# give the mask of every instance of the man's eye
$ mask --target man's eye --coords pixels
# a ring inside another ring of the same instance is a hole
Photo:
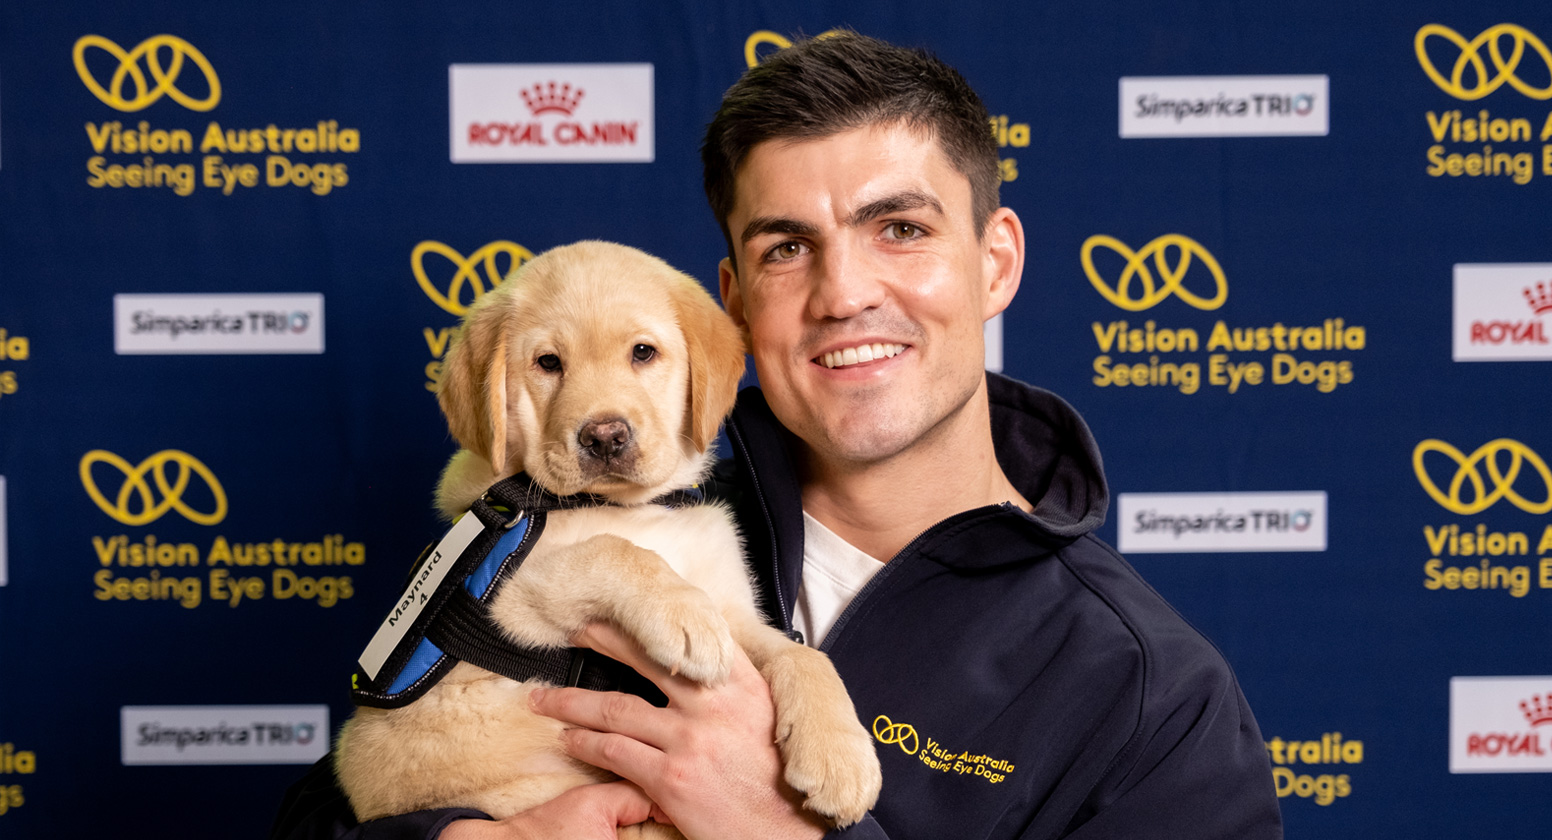
[[[765,260],[769,262],[793,259],[808,252],[808,247],[801,242],[793,241],[787,241],[778,244],[766,252]]]
[[[902,240],[919,238],[925,234],[920,227],[914,224],[906,222],[893,222],[886,227],[885,232],[888,238]]]
[[[561,370],[562,364],[560,358],[554,354],[547,354],[539,356],[535,362],[544,370],[550,372],[557,372]]]

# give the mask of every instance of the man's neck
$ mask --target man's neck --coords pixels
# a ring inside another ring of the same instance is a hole
[[[1028,511],[1032,505],[1014,488],[996,460],[991,434],[987,396],[984,385],[969,402],[933,430],[902,452],[881,461],[858,463],[829,459],[803,445],[802,501],[804,510],[850,544],[886,563],[919,534],[954,514],[979,507],[1009,502]]]

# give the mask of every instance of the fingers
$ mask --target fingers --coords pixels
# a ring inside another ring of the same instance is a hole
[[[660,747],[674,737],[671,718],[639,697],[615,692],[602,692],[576,688],[551,688],[533,690],[529,696],[530,707],[539,714],[594,731],[619,734],[653,747]]]
[[[578,812],[595,815],[599,822],[616,827],[636,824],[662,813],[640,788],[631,782],[623,781],[584,785],[568,790],[546,805],[561,813]]]
[[[578,728],[564,731],[561,736],[567,754],[579,760],[629,779],[651,780],[660,777],[667,758],[663,751],[626,736]]]
[[[627,781],[588,784],[573,788],[546,802],[498,822],[469,820],[455,821],[439,835],[446,840],[482,840],[552,840],[558,838],[581,840],[616,840],[618,827],[638,824],[662,813],[639,787]]]

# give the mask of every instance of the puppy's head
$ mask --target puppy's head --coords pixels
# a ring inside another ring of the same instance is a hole
[[[695,482],[710,462],[707,449],[734,400],[743,365],[743,340],[730,320],[695,279],[638,250],[610,243],[589,241],[553,249],[535,258],[472,307],[447,353],[438,397],[454,438],[477,458],[451,463],[438,494],[442,510],[462,510],[480,490],[498,478],[523,471],[556,494],[591,492],[631,504]],[[448,487],[450,478],[461,482],[463,489]]]

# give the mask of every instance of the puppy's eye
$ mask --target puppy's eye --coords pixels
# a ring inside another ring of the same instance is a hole
[[[645,344],[636,344],[633,349],[633,359],[637,362],[647,362],[656,356],[656,348]]]
[[[562,364],[560,358],[554,354],[546,354],[536,358],[536,363],[544,370],[550,372],[557,372],[561,370]]]

